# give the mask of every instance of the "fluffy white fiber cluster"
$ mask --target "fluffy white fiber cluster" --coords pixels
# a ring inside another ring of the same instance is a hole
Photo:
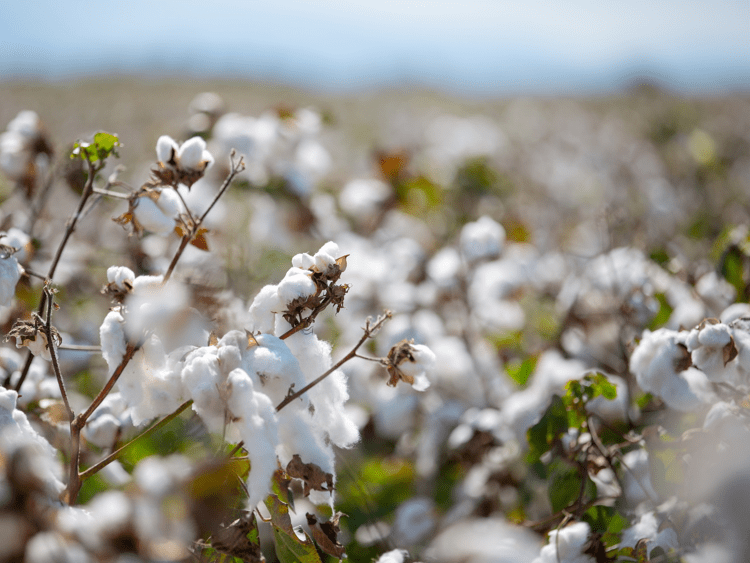
[[[210,152],[206,149],[206,144],[205,140],[197,136],[190,139],[179,145],[170,136],[164,135],[157,140],[156,152],[158,161],[166,166],[170,166],[187,171],[201,171],[205,170],[213,164],[214,159]]]
[[[212,433],[223,433],[230,442],[244,442],[252,467],[248,480],[249,505],[254,506],[269,494],[271,477],[280,462],[285,467],[296,453],[304,463],[314,463],[327,473],[334,473],[333,445],[346,448],[358,440],[358,428],[343,409],[348,396],[345,375],[338,370],[278,413],[275,408],[292,390],[298,390],[332,367],[331,346],[312,333],[301,331],[284,340],[278,337],[291,327],[280,314],[292,300],[313,295],[316,290],[310,271],[302,268],[315,266],[320,273],[336,263],[338,246],[329,242],[313,256],[302,254],[294,257],[293,266],[279,284],[264,287],[250,306],[251,332],[231,330],[214,344],[206,346],[184,345],[167,351],[159,338],[158,321],[164,323],[180,309],[182,298],[174,298],[175,286],[170,281],[168,296],[161,284],[161,277],[136,276],[127,268],[111,267],[107,279],[122,289],[133,288],[122,309],[109,312],[100,329],[102,353],[112,373],[122,361],[128,343],[144,331],[155,328],[118,379],[119,392],[128,407],[134,425],[175,411],[183,401],[193,400],[192,407]],[[333,502],[330,494],[313,491],[315,502]]]

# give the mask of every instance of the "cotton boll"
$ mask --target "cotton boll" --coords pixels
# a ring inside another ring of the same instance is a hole
[[[738,319],[745,317],[750,317],[750,304],[746,303],[734,303],[725,309],[721,314],[719,318],[722,323],[729,324]]]
[[[375,563],[404,563],[406,557],[408,557],[408,552],[404,550],[399,549],[395,549],[388,552],[384,553],[379,557]]]
[[[288,304],[297,299],[305,299],[315,294],[317,290],[317,286],[311,277],[311,273],[307,270],[293,267],[288,270],[285,276],[278,284],[277,290],[281,303]]]
[[[0,243],[16,249],[16,251],[13,255],[19,263],[24,263],[30,258],[33,251],[32,241],[28,234],[15,227],[11,227],[4,235],[0,237]]]
[[[505,240],[505,231],[501,225],[488,216],[482,216],[478,221],[465,224],[461,231],[460,238],[460,245],[462,254],[468,262],[475,262],[479,260],[490,259],[498,256]]]
[[[15,295],[16,286],[20,277],[21,269],[15,256],[11,255],[0,257],[0,307],[6,306],[10,304]]]
[[[89,419],[82,432],[83,437],[89,442],[101,448],[110,448],[115,442],[115,438],[120,428],[120,423],[118,419],[111,414],[105,413],[98,417]]]
[[[175,227],[175,218],[165,215],[161,208],[150,198],[145,196],[137,198],[133,212],[137,221],[145,230],[155,234],[163,235],[171,233]]]
[[[309,270],[315,263],[314,257],[307,253],[302,253],[295,255],[292,259],[292,263],[293,267],[298,268],[304,270]]]
[[[203,170],[207,164],[206,158],[209,158],[212,164],[213,158],[206,150],[206,144],[204,139],[196,136],[186,141],[179,147],[178,154],[178,160],[180,168],[184,170]]]
[[[401,504],[396,510],[392,534],[392,542],[397,545],[409,546],[417,544],[427,539],[437,524],[435,503],[429,497],[416,497],[408,500]]]
[[[426,374],[432,370],[435,364],[436,358],[435,354],[425,345],[417,344],[410,347],[411,352],[414,362],[408,360],[400,363],[398,367],[400,371],[409,376],[414,378],[413,388],[418,391],[424,391],[431,385]]]
[[[629,504],[633,506],[645,501],[655,501],[658,497],[652,485],[649,461],[649,455],[646,449],[640,448],[629,452],[623,455],[622,464],[628,468],[621,473],[623,477],[622,481],[624,497]]]
[[[458,276],[461,271],[461,262],[459,254],[454,248],[446,247],[437,252],[427,264],[427,273],[431,280],[433,280],[438,287],[445,290],[455,287],[458,282]]]
[[[287,395],[290,387],[294,386],[296,391],[305,386],[306,382],[298,360],[292,353],[284,341],[272,335],[262,334],[256,337],[258,344],[243,352],[242,368],[250,375],[257,389],[268,395],[274,404],[279,404]],[[308,399],[304,396],[297,400],[302,404],[307,405]]]
[[[47,488],[50,495],[55,497],[63,491],[64,486],[60,480],[62,473],[57,457],[57,452],[46,439],[33,429],[25,413],[16,408],[18,396],[17,392],[0,387],[0,450],[7,459],[19,449],[25,449],[31,458],[28,466],[32,469],[33,477],[37,479]]]
[[[648,551],[660,546],[666,552],[679,547],[677,534],[673,528],[667,527],[659,532],[659,524],[653,511],[641,515],[638,521],[628,528],[623,531],[620,544],[620,548],[627,547],[634,548],[640,539],[644,539],[648,540]]]
[[[251,325],[249,328],[254,332],[273,333],[275,329],[275,313],[284,311],[284,307],[278,293],[278,287],[275,285],[265,285],[254,299],[249,309],[249,314],[251,318]]]
[[[51,561],[63,561],[67,563],[88,563],[92,561],[84,548],[77,542],[67,539],[60,534],[54,531],[45,531],[38,533],[31,538],[26,546],[25,557],[24,561],[28,563],[47,563]]]
[[[344,212],[361,221],[366,221],[375,217],[392,193],[392,188],[383,181],[375,179],[355,179],[346,184],[339,195],[339,204]]]
[[[127,282],[131,290],[136,276],[132,270],[126,267],[119,266],[110,266],[107,271],[107,278],[108,282],[115,285],[119,290],[125,291],[127,288],[125,284]]]
[[[249,493],[248,506],[251,510],[271,492],[271,479],[277,466],[275,450],[279,442],[278,431],[278,422],[273,404],[266,395],[256,390],[250,377],[242,369],[235,369],[229,373],[227,380],[228,394],[227,407],[236,419],[233,423],[238,429],[239,435],[244,442],[251,464],[251,470],[248,477],[247,486]]]
[[[553,530],[549,532],[549,543],[542,548],[540,555],[533,563],[594,563],[595,559],[591,556],[584,553],[586,547],[589,540],[590,531],[590,526],[584,522],[578,522],[564,528]]]
[[[169,136],[163,135],[157,140],[156,151],[158,161],[166,165],[175,165],[177,155],[179,148],[176,142]]]
[[[181,375],[182,384],[187,393],[193,400],[193,409],[201,418],[211,432],[218,433],[223,430],[226,420],[226,405],[221,393],[225,383],[214,347],[206,347],[195,351],[187,356]]]
[[[700,277],[696,283],[695,290],[709,307],[711,311],[715,314],[729,306],[735,298],[736,294],[736,289],[722,277],[718,275],[714,270]]]
[[[642,389],[662,398],[671,408],[684,411],[692,410],[700,406],[704,401],[696,392],[695,385],[691,386],[687,378],[700,386],[701,375],[705,380],[705,375],[693,368],[681,369],[689,358],[688,352],[679,334],[668,329],[660,329],[653,332],[646,330],[640,342],[631,356],[630,369]]]
[[[173,188],[161,188],[156,204],[165,216],[169,218],[174,219],[184,212],[184,207],[179,196]]]
[[[359,433],[356,425],[344,408],[349,397],[347,386],[346,377],[342,371],[336,370],[307,393],[313,409],[313,421],[319,433],[327,436],[332,443],[339,447],[351,447],[359,438]],[[300,332],[292,336],[285,341],[291,351],[298,360],[304,374],[306,382],[311,382],[327,371],[332,365],[330,344],[321,340],[313,333],[304,333]]]

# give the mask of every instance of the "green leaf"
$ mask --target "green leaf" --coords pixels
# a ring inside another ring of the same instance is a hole
[[[659,310],[650,323],[648,328],[651,330],[655,330],[665,325],[669,319],[674,309],[669,304],[664,293],[658,293],[654,295],[660,305]]]
[[[561,397],[557,395],[553,395],[550,405],[538,423],[531,427],[527,432],[527,437],[529,445],[529,453],[527,458],[528,462],[532,464],[540,461],[542,455],[549,450],[553,443],[564,433],[568,431],[568,419],[566,410]]]
[[[508,363],[505,367],[509,377],[515,381],[519,386],[525,386],[529,378],[535,369],[537,361],[537,357],[529,357],[522,361],[512,362]]]
[[[548,494],[552,509],[556,513],[564,509],[577,499],[581,491],[581,477],[577,468],[559,460],[552,470],[549,483]]]
[[[105,132],[99,132],[94,135],[92,143],[79,141],[75,143],[70,158],[74,159],[78,158],[92,162],[104,160],[111,155],[118,157],[117,148],[121,146],[118,136]]]
[[[277,557],[281,563],[321,563],[317,550],[310,537],[302,530],[304,538],[300,538],[291,523],[291,519],[289,515],[289,506],[280,501],[277,496],[272,494],[266,499],[265,503],[271,515],[271,522],[273,529],[273,534]]]

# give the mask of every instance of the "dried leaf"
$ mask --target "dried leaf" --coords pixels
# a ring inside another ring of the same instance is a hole
[[[247,338],[247,345],[246,350],[250,350],[249,349],[255,346],[259,346],[259,344],[257,340],[253,334],[249,331],[245,330]]]
[[[211,331],[209,335],[208,342],[208,346],[215,346],[219,343],[219,339],[218,337],[214,331]]]
[[[211,546],[220,553],[239,558],[245,563],[261,563],[266,561],[261,551],[258,536],[257,522],[254,513],[245,513],[244,515],[227,526],[222,525],[211,540]]]
[[[333,475],[325,472],[317,465],[313,463],[306,464],[302,462],[299,455],[295,454],[289,463],[286,468],[286,473],[293,478],[301,479],[303,482],[303,492],[305,497],[309,496],[310,491],[314,490],[332,492],[334,488],[333,483]]]
[[[725,345],[722,351],[723,353],[723,359],[725,368],[727,364],[737,357],[738,353],[738,350],[735,344],[733,337],[730,336],[730,342]]]
[[[208,243],[204,235],[209,232],[208,229],[200,228],[189,243],[194,246],[204,251],[209,251]]]
[[[338,542],[337,536],[340,531],[338,523],[342,513],[336,512],[328,522],[324,522],[318,523],[317,517],[311,513],[306,513],[307,522],[311,530],[313,538],[323,552],[329,555],[340,558],[345,556],[345,547]]]

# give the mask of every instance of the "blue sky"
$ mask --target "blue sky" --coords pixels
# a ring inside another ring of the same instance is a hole
[[[0,78],[27,76],[55,79],[114,72],[183,74],[258,78],[326,90],[361,90],[384,85],[422,84],[460,93],[496,94],[511,93],[569,94],[614,91],[646,76],[683,93],[715,92],[729,89],[750,91],[750,0],[598,0],[505,2],[497,0],[430,1],[388,0],[255,1],[133,0],[111,2],[43,1],[6,3],[0,29]]]

